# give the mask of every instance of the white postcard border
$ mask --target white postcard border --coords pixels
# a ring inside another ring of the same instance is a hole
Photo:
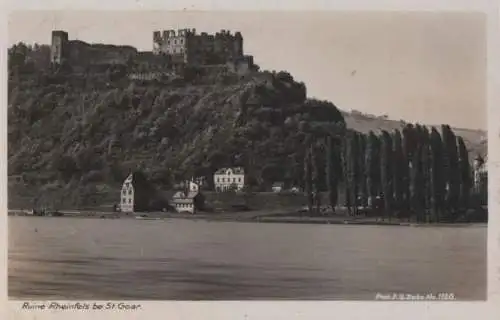
[[[316,0],[291,0],[287,1],[267,0],[250,1],[238,0],[186,1],[136,0],[110,0],[106,1],[88,0],[79,2],[68,0],[20,0],[3,5],[2,33],[0,38],[4,47],[4,54],[0,55],[2,72],[6,75],[7,17],[9,10],[46,10],[51,9],[74,10],[84,9],[105,10],[290,10],[452,10],[485,12],[488,16],[488,83],[487,87],[488,115],[488,128],[489,188],[490,196],[488,236],[488,302],[482,302],[339,302],[301,302],[297,301],[277,302],[164,302],[142,301],[134,302],[142,305],[140,311],[62,311],[58,312],[46,311],[20,311],[22,302],[7,301],[7,160],[5,155],[0,161],[0,168],[3,178],[0,184],[0,205],[3,213],[0,225],[1,273],[0,319],[7,319],[149,319],[331,319],[337,318],[346,319],[469,319],[474,317],[484,319],[496,319],[500,303],[499,284],[500,259],[499,250],[499,223],[498,210],[500,190],[498,166],[500,155],[500,97],[499,64],[500,52],[499,47],[500,37],[497,1],[491,0],[355,0],[336,1]],[[3,123],[1,133],[1,154],[7,155],[7,99],[3,98],[1,117]],[[1,96],[6,97],[6,77],[2,77]]]

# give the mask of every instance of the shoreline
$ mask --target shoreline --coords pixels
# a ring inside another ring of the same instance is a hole
[[[319,216],[302,216],[287,214],[282,211],[278,214],[263,210],[243,212],[221,213],[213,213],[185,214],[157,212],[141,213],[126,215],[121,213],[113,212],[83,211],[60,211],[61,216],[34,216],[20,210],[9,210],[8,216],[19,216],[37,218],[69,218],[92,219],[103,219],[107,220],[120,219],[129,219],[141,221],[153,221],[184,220],[214,222],[233,222],[256,223],[308,224],[337,225],[360,226],[393,226],[416,227],[487,227],[488,222],[428,223],[421,223],[398,220],[384,220],[374,217],[356,217],[341,215]]]

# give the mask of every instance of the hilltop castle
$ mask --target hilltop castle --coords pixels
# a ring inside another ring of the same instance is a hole
[[[136,48],[129,46],[122,46],[99,44],[91,44],[77,40],[69,40],[68,33],[60,30],[52,31],[51,51],[50,58],[51,63],[56,64],[60,64],[67,63],[71,65],[107,64],[125,63],[129,57],[137,56],[138,52]]]
[[[71,65],[114,64],[124,64],[131,60],[146,61],[151,64],[160,64],[172,66],[191,66],[226,65],[236,72],[248,70],[253,67],[253,56],[243,55],[243,38],[240,32],[233,34],[225,29],[212,35],[205,33],[197,34],[195,29],[182,29],[176,30],[153,31],[153,51],[139,52],[135,47],[98,44],[89,44],[85,42],[76,40],[69,40],[67,32],[58,30],[52,32],[51,55],[50,59],[53,64],[60,64],[67,63]]]
[[[228,31],[222,30],[214,35],[209,35],[206,33],[197,34],[195,29],[182,29],[175,32],[175,30],[155,31],[153,34],[153,54],[163,54],[171,57],[174,62],[181,62],[192,65],[198,65],[221,64],[231,60],[243,58],[243,39],[241,33],[237,32],[233,35]]]

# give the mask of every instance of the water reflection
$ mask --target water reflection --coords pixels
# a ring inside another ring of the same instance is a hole
[[[85,219],[9,217],[9,296],[21,298],[58,299],[123,299],[223,300],[270,299],[354,299],[373,300],[376,292],[404,292],[423,293],[453,292],[459,299],[468,300],[486,299],[486,227],[454,228],[427,228],[231,223],[214,223],[177,220],[167,221],[101,220]]]

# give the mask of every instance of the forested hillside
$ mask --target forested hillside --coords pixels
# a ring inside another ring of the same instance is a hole
[[[365,175],[379,184],[364,193],[363,199],[382,191],[388,192],[384,179],[392,182],[393,173],[384,172],[383,165],[368,163],[367,157],[390,160],[397,155],[401,133],[376,125],[378,138],[359,127],[360,120],[376,124],[380,119],[342,113],[333,103],[307,98],[306,84],[298,82],[287,72],[256,71],[244,76],[218,71],[193,72],[190,76],[153,82],[130,81],[126,76],[127,66],[101,66],[101,70],[89,70],[77,73],[70,70],[43,68],[46,46],[30,47],[17,46],[9,49],[8,144],[9,175],[21,178],[9,186],[9,205],[27,205],[26,201],[35,195],[75,206],[114,201],[117,190],[129,171],[138,169],[144,172],[159,189],[167,190],[183,179],[205,176],[211,188],[213,174],[216,169],[227,166],[243,166],[247,170],[249,187],[255,190],[266,190],[274,181],[284,181],[286,185],[304,187],[308,190],[330,191],[342,185],[354,202],[359,195],[351,181],[362,181],[358,175]],[[391,121],[404,128],[402,143],[415,136],[411,145],[405,144],[405,155],[412,164],[415,151],[427,153],[428,140],[436,139],[436,132]],[[458,140],[456,148],[462,162],[465,145],[475,153],[480,141]],[[444,126],[443,136],[448,148],[453,148],[449,142],[450,127]],[[336,154],[340,162],[332,166],[327,153]],[[389,139],[395,139],[390,149],[373,149],[375,145],[389,145]],[[408,174],[419,175],[413,170],[406,174],[405,188],[412,185]],[[364,165],[375,166],[372,172],[362,169]],[[460,162],[460,171],[471,165]],[[361,167],[349,165],[349,161],[357,161]],[[316,166],[307,160],[315,158]],[[350,143],[364,145],[358,148]],[[354,152],[362,154],[348,156]]]

